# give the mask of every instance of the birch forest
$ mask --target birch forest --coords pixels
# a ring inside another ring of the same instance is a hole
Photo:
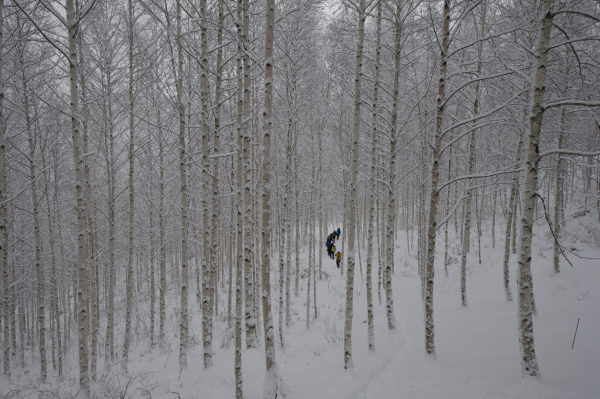
[[[589,0],[0,0],[0,398],[483,398],[594,398],[600,391],[600,156],[600,2]]]

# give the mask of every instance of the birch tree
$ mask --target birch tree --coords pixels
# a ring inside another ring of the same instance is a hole
[[[208,369],[212,367],[212,338],[213,320],[214,300],[211,294],[214,284],[214,271],[211,266],[210,259],[210,245],[209,214],[208,203],[210,195],[209,174],[209,163],[208,159],[209,151],[208,100],[208,47],[206,13],[206,0],[200,0],[200,20],[201,42],[201,103],[202,125],[202,177],[203,185],[202,208],[202,226],[204,226],[203,241],[202,271],[203,295],[203,310],[202,315],[203,337],[204,368]],[[187,338],[187,316],[186,314],[186,340]],[[183,258],[183,262],[188,262]],[[186,279],[183,284],[187,284]]]
[[[4,40],[4,0],[0,0],[0,270],[3,282],[2,287],[3,338],[4,338],[3,345],[3,373],[9,377],[11,373],[10,366],[10,349],[9,296],[9,279],[8,266],[4,261],[6,250],[6,177],[5,154],[5,118],[3,105],[4,97],[3,64]]]
[[[356,229],[356,213],[358,166],[359,150],[360,122],[361,90],[362,67],[364,32],[366,0],[361,0],[358,9],[358,38],[357,45],[355,78],[354,127],[352,139],[352,161],[350,191],[350,212],[349,225],[347,230],[348,238],[348,262],[346,290],[346,306],[344,336],[344,369],[353,369],[352,350],[352,322],[353,316],[354,272],[355,258],[354,253]]]
[[[372,283],[372,264],[373,242],[374,234],[373,229],[375,209],[375,195],[376,185],[375,180],[376,176],[375,172],[376,170],[377,154],[376,149],[378,145],[378,104],[379,74],[381,50],[382,3],[380,0],[377,5],[376,36],[376,47],[375,70],[373,96],[372,117],[373,125],[370,175],[369,212],[369,221],[367,235],[367,261],[366,274],[367,296],[368,340],[369,351],[374,353],[375,349],[374,329]]]
[[[530,115],[530,123],[526,167],[526,178],[523,192],[522,205],[523,214],[520,225],[521,235],[521,240],[518,264],[519,265],[518,280],[519,294],[518,298],[519,340],[521,351],[522,374],[540,378],[539,368],[534,346],[533,327],[533,297],[531,267],[531,247],[533,227],[533,214],[536,198],[539,143],[543,114],[543,107],[547,67],[548,49],[554,14],[552,10],[554,0],[544,0],[542,12],[543,17],[539,37],[535,62],[535,73],[533,82],[533,100]]]
[[[464,232],[462,239],[463,243],[461,257],[461,296],[462,306],[467,307],[466,272],[467,253],[470,249],[472,197],[472,191],[468,186],[467,191],[467,197],[465,205]],[[468,175],[473,175],[475,167],[475,152],[476,136],[477,130],[473,127],[469,135],[468,148]],[[480,88],[480,81],[475,82],[475,90],[473,106],[473,114],[476,118],[479,114]],[[479,41],[477,48],[477,75],[481,75],[481,60],[482,56],[483,42]],[[484,1],[480,25],[480,31],[478,37],[485,36],[486,3]],[[471,180],[467,179],[467,186],[471,185]]]
[[[128,48],[129,64],[128,69],[129,123],[129,222],[128,245],[128,262],[126,278],[126,289],[125,334],[124,338],[122,367],[127,372],[127,367],[131,334],[131,321],[133,306],[133,284],[134,224],[134,148],[135,144],[134,105],[134,96],[133,92],[134,88],[133,74],[134,69],[133,62],[134,9],[132,0],[128,0]]]
[[[434,266],[437,225],[437,209],[439,197],[438,185],[439,183],[439,166],[442,141],[442,129],[444,114],[445,94],[447,70],[447,58],[450,41],[450,31],[449,27],[450,21],[450,12],[451,0],[444,0],[441,53],[440,62],[440,68],[438,88],[435,130],[435,136],[433,148],[433,155],[431,171],[431,181],[429,215],[427,235],[427,256],[425,268],[425,345],[427,354],[436,359],[434,328],[433,311]]]
[[[25,114],[26,130],[28,135],[29,151],[29,163],[31,182],[31,192],[35,240],[35,259],[37,283],[37,301],[38,335],[39,341],[40,363],[41,368],[40,377],[43,382],[46,382],[47,374],[46,349],[45,342],[46,333],[45,310],[44,276],[43,267],[41,259],[41,240],[36,176],[35,157],[35,144],[34,133],[32,130],[32,124],[26,73],[25,72],[24,58],[25,48],[21,48],[20,55],[24,109]]]
[[[271,193],[270,174],[270,164],[271,128],[273,77],[273,46],[275,15],[275,0],[267,0],[266,5],[265,57],[265,86],[263,120],[263,144],[262,183],[262,209],[263,213],[261,250],[262,256],[261,264],[262,270],[262,291],[263,325],[265,337],[265,348],[266,370],[263,395],[265,399],[273,399],[277,397],[278,387],[277,365],[276,363],[273,318],[271,308],[270,263],[270,255],[269,251],[271,234],[271,228],[270,224],[271,212],[269,201]]]

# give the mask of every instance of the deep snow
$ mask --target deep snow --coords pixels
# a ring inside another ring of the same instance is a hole
[[[522,377],[519,356],[516,302],[507,303],[504,296],[502,269],[503,239],[497,239],[495,249],[491,246],[490,226],[485,224],[482,242],[482,264],[478,265],[476,236],[474,234],[468,261],[467,293],[469,308],[460,306],[460,266],[457,253],[450,251],[454,260],[446,277],[443,266],[443,234],[438,234],[434,299],[435,336],[437,360],[425,357],[423,311],[415,248],[407,253],[405,232],[399,232],[395,250],[394,305],[398,328],[394,331],[387,331],[385,303],[379,304],[375,280],[374,287],[376,355],[367,354],[366,287],[357,263],[355,275],[354,323],[352,332],[354,371],[343,371],[343,341],[345,278],[335,266],[335,262],[323,254],[323,269],[328,275],[317,283],[318,317],[306,331],[306,278],[301,280],[301,293],[297,299],[292,293],[292,326],[286,329],[286,349],[276,348],[280,379],[288,398],[447,398],[600,398],[600,262],[596,259],[580,259],[568,253],[574,268],[561,258],[561,273],[553,274],[553,249],[547,227],[540,218],[534,239],[532,267],[537,314],[534,320],[535,347],[542,377],[540,381]],[[171,337],[170,350],[162,355],[160,349],[147,350],[148,341],[139,337],[130,359],[129,371],[132,379],[127,391],[129,397],[180,398],[231,398],[235,396],[232,340],[226,346],[226,319],[221,317],[215,325],[214,366],[209,372],[202,369],[201,322],[197,301],[192,300],[192,333],[198,343],[188,354],[188,369],[180,374],[178,368],[178,337]],[[591,258],[600,257],[600,230],[597,212],[568,222],[565,243],[576,253]],[[243,351],[244,398],[261,398],[265,369],[263,346]],[[119,366],[112,366],[95,389],[104,392],[98,397],[108,397],[107,387],[112,386],[115,394],[126,386],[129,378],[118,374]],[[0,378],[5,393],[32,378],[38,372],[39,364],[34,364],[27,373],[17,370],[11,384],[4,375]],[[63,381],[60,388],[65,393],[77,385],[76,357],[69,362],[72,379]],[[277,274],[275,266],[272,275],[274,320],[276,324],[278,307]],[[516,298],[516,255],[511,255],[511,289]],[[226,291],[222,291],[219,312],[226,311]],[[172,312],[177,303],[177,294],[173,289],[170,303]],[[503,224],[496,225],[496,237],[503,237]],[[571,347],[578,317],[580,321],[574,348]],[[366,254],[364,247],[361,254],[364,277]],[[306,245],[300,263],[306,267]],[[172,321],[171,334],[176,334],[176,322]],[[58,386],[45,385],[46,389],[58,391]],[[99,359],[99,375],[104,369],[103,361]],[[456,239],[451,228],[450,242]]]

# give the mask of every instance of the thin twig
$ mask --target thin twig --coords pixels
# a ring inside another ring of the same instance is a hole
[[[566,256],[561,245],[560,245],[552,227],[551,222],[548,215],[543,197],[541,196],[537,193],[533,194],[540,198],[542,202],[544,210],[544,213],[550,229],[554,238],[555,242],[558,246],[562,254],[569,264],[573,267],[572,263]]]

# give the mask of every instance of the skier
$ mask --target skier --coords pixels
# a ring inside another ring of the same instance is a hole
[[[329,255],[332,260],[334,257],[334,256],[336,249],[334,245],[332,245],[330,251]]]
[[[341,231],[339,227],[336,232],[335,230],[334,233],[337,239],[338,238],[339,238]]]
[[[340,268],[341,254],[339,251],[335,254],[336,260],[337,268]]]

